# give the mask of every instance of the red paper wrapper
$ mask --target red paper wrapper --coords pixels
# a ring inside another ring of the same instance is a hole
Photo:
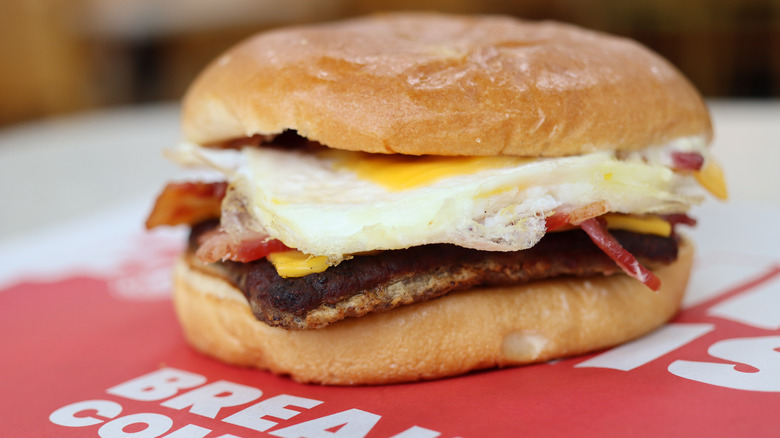
[[[591,436],[777,436],[776,408],[780,405],[780,253],[759,240],[741,239],[738,249],[728,239],[713,243],[726,225],[722,223],[697,232],[706,243],[698,257],[685,307],[674,320],[654,333],[614,349],[538,365],[479,372],[456,378],[408,384],[352,388],[303,385],[268,373],[225,365],[192,351],[182,338],[169,298],[169,270],[182,242],[177,239],[133,232],[115,234],[113,260],[97,269],[42,265],[35,273],[5,272],[0,290],[0,338],[3,435],[17,437],[332,437],[377,437],[422,438],[438,437]],[[75,232],[94,235],[93,227]],[[45,248],[38,242],[29,254]],[[9,247],[1,254],[11,260]]]

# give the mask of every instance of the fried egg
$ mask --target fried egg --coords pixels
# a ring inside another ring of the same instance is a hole
[[[187,143],[180,145],[177,154],[180,161],[207,165],[223,173],[232,186],[223,202],[223,226],[229,233],[237,225],[262,230],[290,247],[311,255],[326,256],[331,263],[337,263],[350,255],[369,251],[399,249],[426,244],[445,243],[482,250],[511,251],[526,249],[536,244],[546,232],[546,219],[557,212],[568,212],[594,205],[602,205],[607,211],[642,215],[684,212],[702,200],[703,191],[692,172],[676,172],[670,167],[672,151],[698,152],[709,162],[709,154],[703,138],[690,137],[663,146],[630,153],[601,152],[558,158],[484,157],[449,157],[385,155],[327,149],[318,152],[252,146],[241,150],[214,150]]]

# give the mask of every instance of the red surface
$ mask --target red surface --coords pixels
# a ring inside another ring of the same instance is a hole
[[[229,415],[281,393],[323,402],[311,409],[291,408],[301,412],[288,420],[265,417],[278,423],[267,433],[355,408],[381,416],[367,437],[389,437],[416,426],[440,433],[440,437],[531,436],[776,436],[780,392],[731,389],[676,376],[667,369],[676,360],[731,363],[711,356],[707,348],[724,339],[779,336],[780,330],[762,328],[708,315],[712,306],[760,287],[778,288],[780,268],[769,264],[762,275],[744,279],[719,297],[683,312],[674,322],[714,324],[714,329],[681,347],[629,371],[600,368],[575,368],[577,364],[595,355],[539,365],[477,373],[439,381],[377,387],[339,388],[302,385],[267,373],[227,366],[193,352],[184,342],[168,299],[132,299],[112,292],[111,279],[75,277],[51,283],[23,282],[0,292],[0,366],[2,435],[18,437],[165,436],[188,425],[201,426],[201,436],[274,436],[221,421]],[[203,375],[209,383],[223,380],[261,389],[261,398],[239,406],[222,408],[214,419],[160,405],[165,400],[139,401],[107,393],[109,388],[166,367]],[[173,425],[160,434],[135,423],[112,435],[108,419],[88,410],[77,415],[98,417],[100,424],[72,428],[52,423],[48,416],[65,405],[88,400],[104,400],[120,405],[123,410],[113,420],[144,412],[170,417]],[[743,364],[732,363],[735,373],[771,372],[780,369],[780,343],[771,351],[758,353],[770,362],[757,366],[754,359],[746,358]],[[364,436],[336,426],[316,436]],[[780,381],[777,375],[766,381]]]

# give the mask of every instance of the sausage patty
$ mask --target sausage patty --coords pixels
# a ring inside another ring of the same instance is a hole
[[[319,328],[348,317],[354,317],[439,297],[451,292],[479,286],[511,285],[561,276],[584,276],[622,274],[621,269],[580,230],[549,233],[535,246],[526,250],[511,252],[480,251],[446,244],[437,244],[356,256],[322,272],[295,278],[281,278],[271,263],[264,259],[246,263],[226,261],[202,266],[193,254],[198,236],[217,225],[211,222],[193,227],[190,239],[190,259],[192,264],[222,276],[244,293],[256,317],[267,324],[288,329],[306,329]],[[678,243],[675,237],[664,237],[612,230],[614,237],[645,266],[655,267],[676,261]]]

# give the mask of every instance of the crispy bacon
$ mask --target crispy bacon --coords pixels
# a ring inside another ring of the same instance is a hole
[[[568,212],[568,220],[571,225],[578,225],[588,219],[600,216],[610,211],[605,201],[598,201],[578,208]]]
[[[627,274],[643,283],[651,289],[656,291],[660,288],[661,282],[653,273],[640,264],[632,254],[623,248],[620,244],[607,230],[605,221],[600,218],[592,218],[584,221],[579,224],[580,228],[585,231],[593,242],[613,260]]]
[[[674,214],[669,214],[661,216],[665,220],[670,223],[673,227],[678,224],[681,224],[689,226],[696,226],[697,220],[683,213],[678,213]]]
[[[577,226],[583,221],[591,218],[600,216],[608,212],[608,207],[604,201],[599,201],[565,212],[557,212],[545,218],[546,224],[546,231],[550,232],[554,230],[562,231],[571,229]]]
[[[181,182],[177,183],[169,183],[158,197],[145,223],[147,230],[162,225],[178,225],[183,224],[192,225],[206,220],[220,217],[222,199],[225,195],[227,187],[227,182]]]
[[[700,154],[696,152],[678,152],[680,151],[672,153],[673,164],[676,169],[683,170],[690,170],[697,171],[702,168],[704,161],[704,157]]]
[[[569,214],[557,212],[545,218],[546,232],[550,232],[570,224],[569,223]]]
[[[194,225],[221,217],[221,205],[227,189],[227,182],[181,182],[179,183],[169,183],[158,197],[146,223],[147,229],[162,225]],[[266,257],[269,253],[290,250],[281,241],[271,238],[266,233],[249,230],[243,230],[237,235],[232,236],[218,227],[204,234],[198,240],[197,256],[206,263],[228,260],[240,262],[249,262]]]
[[[215,228],[198,237],[198,247],[196,254],[203,262],[209,263],[228,260],[245,263],[264,258],[270,253],[291,250],[280,241],[269,237],[266,233],[251,231],[246,231],[235,239],[219,228]]]

